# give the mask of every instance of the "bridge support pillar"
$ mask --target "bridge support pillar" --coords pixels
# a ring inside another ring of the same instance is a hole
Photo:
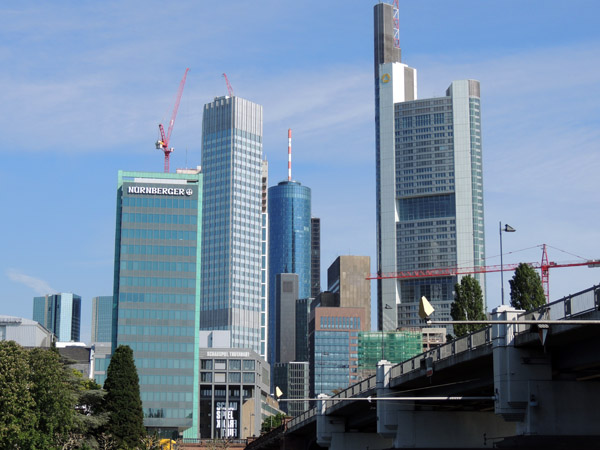
[[[345,418],[326,414],[327,402],[323,400],[317,400],[317,413],[316,424],[317,432],[316,441],[319,446],[324,447],[330,447],[333,439],[333,436],[337,434],[343,434],[345,431]],[[320,393],[319,397],[328,397],[325,395]]]

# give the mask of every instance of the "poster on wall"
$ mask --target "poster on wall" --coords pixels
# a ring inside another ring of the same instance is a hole
[[[216,406],[215,416],[216,420],[216,435],[221,438],[239,438],[239,401],[233,401],[228,402],[222,401],[217,401],[215,406]]]

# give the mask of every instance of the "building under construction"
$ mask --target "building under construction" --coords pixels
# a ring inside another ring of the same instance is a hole
[[[378,362],[383,359],[395,364],[409,359],[423,352],[423,335],[421,329],[408,329],[404,330],[391,332],[360,332],[358,338],[358,365],[360,370],[374,370]]]

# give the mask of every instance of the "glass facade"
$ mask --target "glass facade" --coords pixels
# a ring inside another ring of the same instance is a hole
[[[100,296],[92,298],[92,321],[91,340],[93,343],[98,342],[111,342],[112,312],[113,300],[113,296]]]
[[[118,172],[117,223],[115,250],[115,271],[113,307],[112,348],[116,349],[119,344],[132,347],[139,378],[145,426],[176,435],[180,431],[190,428],[192,435],[197,432],[197,422],[192,411],[197,410],[198,374],[197,366],[200,293],[200,253],[202,190],[202,176],[196,169],[174,173]]]
[[[49,295],[41,297],[34,297],[33,319],[42,325],[54,334],[59,342],[80,342],[81,297],[71,293],[59,293],[61,294]]]
[[[275,278],[278,273],[294,273],[298,275],[298,298],[309,298],[311,291],[311,189],[293,181],[284,181],[275,186],[269,187],[269,234],[270,238],[269,257],[269,284],[270,288],[269,297],[269,341],[275,343],[276,318],[278,314],[278,306],[275,300]],[[276,350],[272,344],[269,353],[269,362],[279,362],[276,358]]]
[[[320,218],[312,217],[311,220],[311,295],[314,299],[321,291],[321,285],[320,281],[321,273],[320,248]]]
[[[248,348],[261,353],[261,257],[263,253],[262,220],[266,220],[261,208],[262,146],[262,107],[247,100],[236,97],[220,97],[204,106],[203,121],[202,168],[204,179],[203,202],[202,275],[201,316],[200,329],[205,330],[231,330],[231,347]]]

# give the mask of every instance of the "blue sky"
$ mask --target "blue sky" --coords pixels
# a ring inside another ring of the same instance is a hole
[[[264,105],[264,152],[270,164],[270,186],[287,177],[287,128],[293,129],[293,177],[313,189],[313,214],[322,220],[322,272],[340,254],[370,255],[375,268],[375,198],[372,1],[311,0],[292,2],[254,0],[225,2],[89,1],[20,2],[0,8],[4,21],[0,31],[2,154],[0,188],[4,214],[0,224],[0,313],[32,318],[32,297],[50,291],[76,292],[83,297],[82,339],[89,340],[92,296],[112,294],[117,170],[162,171],[162,153],[154,149],[159,122],[169,120],[177,87],[186,67],[190,69],[171,143],[177,149],[171,158],[171,168],[200,165],[202,106],[227,90],[221,73],[226,72],[236,94]],[[504,237],[504,263],[540,261],[542,242],[551,245],[550,260],[561,262],[600,257],[598,177],[600,172],[600,32],[597,26],[600,8],[596,1],[521,0],[400,2],[400,38],[404,62],[418,69],[420,98],[442,96],[452,80],[470,78],[481,80],[487,264],[499,264],[498,221],[507,222],[519,231]],[[580,268],[550,270],[550,289],[553,300],[600,282],[600,270]],[[487,276],[488,310],[500,303],[500,274]]]

